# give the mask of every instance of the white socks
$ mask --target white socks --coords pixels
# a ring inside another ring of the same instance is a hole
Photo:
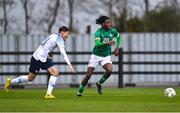
[[[49,94],[51,94],[54,87],[55,87],[55,82],[56,84],[57,77],[53,76],[51,76],[49,80],[48,89],[47,90],[47,94],[51,95]],[[11,82],[12,84],[17,83],[21,83],[30,81],[28,80],[28,76],[19,76],[19,77],[12,79]]]
[[[11,81],[12,84],[17,83],[21,83],[30,81],[28,79],[28,78],[27,74],[26,76],[20,76],[11,80]]]
[[[55,87],[55,82],[56,84],[57,77],[53,76],[51,76],[49,80],[48,88],[47,91],[47,95],[50,95],[51,94],[54,87]]]

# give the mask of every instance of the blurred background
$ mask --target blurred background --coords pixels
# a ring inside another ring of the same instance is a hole
[[[113,74],[104,85],[116,87],[137,86],[180,86],[180,56],[180,32],[180,0],[0,0],[0,86],[2,87],[7,77],[11,77],[11,78],[22,75],[27,74],[29,69],[29,64],[32,53],[38,47],[42,40],[52,33],[57,33],[59,27],[64,25],[69,27],[72,30],[70,38],[66,41],[66,50],[70,59],[77,70],[77,74],[68,73],[65,63],[62,56],[61,57],[57,48],[54,52],[53,58],[56,65],[60,71],[60,75],[57,82],[58,87],[62,87],[77,86],[81,81],[86,71],[88,61],[90,57],[92,49],[94,46],[94,33],[100,26],[96,25],[95,22],[99,15],[106,15],[110,17],[113,23],[113,26],[119,30],[123,39],[122,41],[120,57],[111,56],[114,64],[114,69]],[[26,87],[46,87],[48,77],[46,71],[41,71],[41,72],[34,81],[24,86]],[[93,86],[96,81],[102,76],[103,69],[99,66],[89,82],[89,86]]]

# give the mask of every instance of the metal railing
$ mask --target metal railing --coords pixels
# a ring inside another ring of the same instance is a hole
[[[118,75],[118,87],[120,88],[124,86],[123,77],[125,75],[132,75],[136,74],[141,75],[141,74],[150,75],[156,75],[158,76],[160,74],[169,75],[173,74],[177,75],[180,74],[180,71],[137,71],[125,71],[124,72],[123,67],[127,65],[133,66],[132,65],[170,65],[180,65],[180,61],[124,61],[123,58],[124,56],[143,55],[180,55],[180,51],[123,51],[122,47],[121,49],[120,47],[120,53],[117,62],[113,62],[114,65],[118,65],[118,71],[115,71],[111,74],[115,74]],[[1,55],[30,55],[33,53],[31,52],[0,52]],[[24,65],[28,65],[31,63],[29,62],[0,62],[0,65],[18,65],[16,66]],[[23,75],[28,73],[26,72],[2,72],[4,73],[0,73],[0,75]],[[68,55],[88,55],[93,54],[90,52],[67,52]],[[77,62],[72,62],[72,64],[77,65],[87,65],[88,63],[89,62],[84,62],[78,61],[80,62],[75,61]],[[78,71],[77,69],[77,72],[73,74],[81,75],[83,75],[87,73],[84,71]],[[54,62],[54,64],[59,65],[66,65],[66,63],[64,62]],[[74,75],[72,74],[74,73],[66,72],[61,72],[62,75]],[[105,72],[94,72],[93,74],[97,75],[98,74],[102,74]],[[40,72],[39,75],[47,75],[47,73],[45,72]],[[54,52],[53,55],[59,54],[59,52]]]
[[[120,60],[122,60],[122,55],[119,55],[119,61],[117,61],[119,62],[114,62],[115,65],[120,65],[118,66],[119,68],[119,70],[117,71],[112,72],[112,74],[118,74],[119,78],[118,87],[123,87],[123,81],[122,72],[121,74],[122,70],[122,69],[120,69],[121,67],[122,68],[121,63],[118,63],[123,61],[121,61]],[[18,56],[23,55],[31,55],[34,53],[32,52],[27,52],[23,51],[19,52],[18,51],[16,52],[0,52],[1,55],[14,55]],[[24,62],[20,61],[18,62],[0,62],[0,65],[15,65],[19,67],[21,65],[30,65],[30,62]],[[1,72],[0,75],[25,75],[29,72]],[[76,73],[64,72],[60,72],[60,74],[65,75],[74,75],[72,74],[83,75],[87,73],[85,71],[81,71],[81,72],[77,70],[77,72]],[[67,52],[68,55],[89,55],[93,53],[90,52]],[[89,63],[87,62],[70,62],[74,65],[86,65]],[[54,62],[55,65],[66,65],[66,62]],[[46,72],[42,72],[38,73],[38,75],[48,76],[48,73]],[[97,75],[98,74],[102,74],[105,72],[94,72],[93,74]],[[60,54],[58,53],[60,52],[54,52],[51,54],[56,55]],[[121,48],[120,50],[122,50]]]

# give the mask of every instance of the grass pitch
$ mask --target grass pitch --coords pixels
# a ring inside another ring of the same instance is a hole
[[[83,97],[77,97],[76,95],[77,89],[69,88],[65,89],[55,89],[54,91],[54,95],[58,98],[54,99],[44,99],[44,96],[46,92],[46,89],[42,89],[30,90],[24,89],[26,90],[13,90],[8,93],[7,93],[2,90],[0,92],[0,112],[72,112],[70,111],[77,112],[122,112],[120,111],[127,112],[180,112],[180,88],[175,88],[177,94],[176,96],[172,98],[164,97],[163,93],[164,89],[165,88],[125,88],[121,89],[115,88],[104,88],[104,94],[102,95],[98,95],[95,88],[86,88]]]

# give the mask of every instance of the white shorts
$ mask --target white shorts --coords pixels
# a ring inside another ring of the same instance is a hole
[[[88,67],[94,67],[94,69],[97,65],[101,64],[99,65],[103,66],[108,63],[111,63],[112,64],[111,56],[103,57],[102,57],[92,54],[90,59],[89,62]]]

